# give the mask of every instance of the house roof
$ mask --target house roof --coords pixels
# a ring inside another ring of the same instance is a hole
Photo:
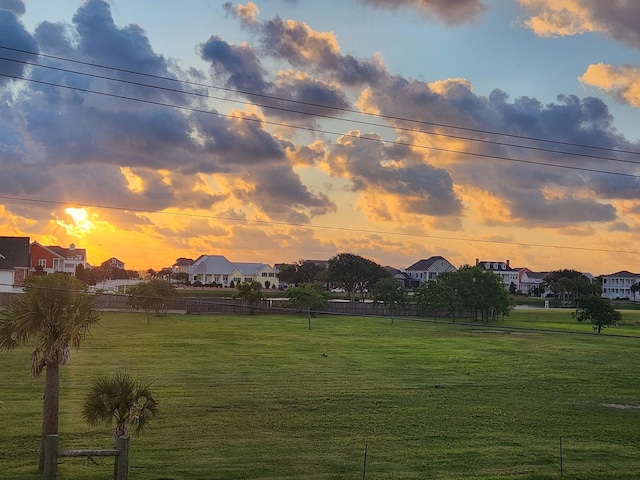
[[[265,266],[268,267],[268,265],[261,263],[237,262],[233,263],[243,275],[254,275],[260,272]]]
[[[193,265],[195,261],[193,259],[181,257],[182,258],[178,258],[174,264],[174,266],[183,267],[189,266]]]
[[[433,256],[427,259],[423,259],[406,268],[406,270],[415,270],[424,271],[428,270],[431,266],[439,260],[447,260],[440,256]]]
[[[484,270],[490,270],[509,271],[516,272],[515,268],[510,267],[508,262],[500,261],[488,261],[484,260],[482,261],[477,261],[476,265],[480,268]],[[498,268],[494,268],[494,264],[498,264]],[[489,267],[485,266],[489,263]]]
[[[0,237],[0,253],[6,262],[12,267],[11,269],[18,267],[29,267],[29,247],[30,241],[29,237]]]
[[[46,247],[51,251],[63,258],[74,258],[77,256],[81,256],[82,259],[86,259],[86,249],[76,248],[72,244],[71,248],[67,248],[58,246],[50,246]]]
[[[218,274],[231,274],[237,267],[223,256],[219,255],[201,255],[194,263],[192,266],[192,273],[198,274],[199,273],[203,274],[206,273],[214,272]]]
[[[640,278],[640,274],[633,273],[625,270],[626,271],[622,271],[615,273],[607,275],[603,275],[603,277],[615,277],[636,278]]]

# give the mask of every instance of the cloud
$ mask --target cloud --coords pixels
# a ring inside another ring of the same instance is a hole
[[[257,17],[259,13],[259,8],[252,2],[248,2],[244,4],[233,5],[231,2],[227,2],[222,6],[228,13],[235,17],[240,19],[245,28],[249,28],[257,24]]]
[[[316,32],[305,23],[291,20],[282,20],[278,16],[261,24],[262,42],[264,52],[277,58],[287,60],[292,66],[313,68],[314,73],[322,78],[333,78],[340,83],[348,85],[376,84],[379,77],[386,75],[386,71],[381,61],[376,58],[364,60],[360,60],[350,55],[342,55],[335,35],[330,32]]]
[[[0,0],[0,10],[3,9],[12,12],[16,15],[22,15],[26,12],[26,8],[25,4],[23,0]]]
[[[447,171],[414,160],[410,149],[385,146],[379,136],[373,134],[361,136],[358,131],[352,131],[346,136],[341,137],[328,153],[327,162],[330,172],[335,175],[339,175],[349,179],[354,191],[379,190],[396,197],[403,198],[406,212],[423,215],[444,216],[460,214],[463,205],[453,191],[453,183]]]
[[[640,16],[640,2],[630,1],[572,0],[517,0],[530,15],[524,24],[539,36],[546,37],[566,36],[592,32],[602,33],[633,48],[640,49],[640,25],[637,20]]]
[[[23,24],[17,19],[16,15],[12,10],[0,9],[0,45],[15,49],[33,52],[37,52],[38,47],[34,39],[25,29]],[[3,57],[11,59],[16,61],[6,60],[0,60],[0,87],[16,78],[22,78],[26,67],[22,62],[29,61],[33,61],[33,56],[28,54],[7,50],[0,48],[0,53]]]
[[[403,8],[410,8],[415,10],[423,16],[428,18],[435,15],[449,25],[455,25],[474,20],[484,11],[486,7],[482,1],[478,0],[370,0],[358,0],[362,3],[386,10],[395,10]]]
[[[608,92],[621,103],[625,103],[635,107],[640,107],[640,68],[638,68],[627,65],[618,68],[602,63],[590,65],[585,72],[579,79],[583,83],[599,88]]]

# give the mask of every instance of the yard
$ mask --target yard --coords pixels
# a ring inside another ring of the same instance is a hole
[[[588,325],[578,324],[567,310],[522,309],[498,323],[484,328],[438,322],[328,316],[315,319],[310,331],[304,315],[210,316],[170,315],[147,323],[145,314],[107,313],[61,374],[60,448],[111,448],[114,439],[111,427],[86,427],[78,411],[91,379],[125,368],[138,379],[151,381],[162,404],[162,414],[142,436],[131,439],[131,479],[338,479],[363,477],[365,447],[367,448],[366,479],[543,479],[560,477],[560,436],[563,444],[563,479],[640,479],[640,391],[637,380],[640,367],[640,312],[624,312],[623,325],[597,336]],[[29,348],[0,353],[0,419],[0,478],[36,480],[42,401],[42,379],[31,379]],[[113,460],[97,458],[98,466],[83,459],[60,459],[58,479],[112,479]]]

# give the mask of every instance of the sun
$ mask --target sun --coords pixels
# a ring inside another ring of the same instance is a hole
[[[81,237],[87,234],[95,228],[95,224],[90,220],[87,210],[83,208],[74,208],[70,207],[65,209],[65,213],[71,216],[73,223],[68,223],[61,221],[56,222],[61,226],[64,227],[68,234]]]

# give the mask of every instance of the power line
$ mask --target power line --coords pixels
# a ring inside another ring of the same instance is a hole
[[[0,195],[0,199],[13,201],[61,205],[74,205],[78,207],[102,209],[166,215],[179,217],[211,219],[269,226],[282,226],[348,232],[430,239],[504,245],[523,247],[550,248],[590,252],[640,255],[640,251],[636,251],[569,246],[546,244],[540,244],[494,240],[486,240],[474,238],[464,238],[414,233],[398,232],[357,228],[349,227],[339,227],[323,225],[261,220],[255,220],[223,216],[177,212],[124,207],[100,204],[89,204],[74,202],[66,202],[50,200],[41,200]]]
[[[109,66],[52,55],[9,47],[0,45],[1,49],[82,65],[136,75],[194,86],[217,89],[222,91],[308,106],[324,108],[336,111],[397,121],[407,122],[443,128],[454,129],[476,133],[499,136],[566,146],[594,149],[617,153],[623,153],[635,155],[640,155],[640,151],[632,151],[607,147],[554,140],[544,138],[527,136],[459,126],[426,121],[371,112],[364,112],[353,109],[335,106],[330,106],[317,103],[291,99],[237,89],[179,79],[127,69]],[[480,139],[468,139],[474,141],[483,141]],[[523,146],[511,145],[515,147],[528,148]],[[275,108],[277,107],[265,106],[265,108]],[[90,74],[75,72],[86,75]],[[18,61],[13,59],[5,60]],[[302,114],[306,112],[296,112]],[[229,101],[235,100],[223,99]]]
[[[351,123],[411,133],[429,135],[456,140],[462,140],[496,146],[523,149],[532,151],[609,161],[636,165],[640,165],[639,161],[628,160],[584,153],[558,150],[548,148],[501,142],[494,140],[483,139],[430,131],[393,125],[386,125],[368,121],[343,118],[325,114],[308,112],[265,104],[253,103],[253,105],[271,110],[318,118],[322,118]],[[90,73],[4,57],[0,56],[0,60],[13,62],[51,70],[105,80],[141,87],[203,98],[247,105],[248,101],[214,96],[208,94],[167,87]],[[278,97],[268,96],[271,100],[292,102],[307,105],[311,105],[307,102],[286,99]],[[176,81],[186,84],[191,84],[191,82],[177,80],[166,77],[152,76],[154,78]],[[640,152],[636,152],[608,149],[608,151],[640,155]],[[384,118],[384,116],[349,110],[349,112],[380,117]],[[321,107],[334,110],[334,107],[317,104],[310,104],[316,107]],[[203,84],[196,85],[211,88],[222,88]],[[31,80],[21,76],[22,80],[28,81]],[[582,146],[582,148],[595,148],[588,146]],[[415,122],[413,119],[405,121]],[[63,85],[53,84],[57,86]]]
[[[248,117],[239,117],[235,115],[180,105],[175,105],[147,99],[143,99],[117,94],[97,91],[90,89],[58,84],[41,80],[32,79],[4,73],[0,73],[4,77],[49,86],[125,100],[129,100],[152,105],[174,108],[191,112],[219,116],[224,118],[239,119],[268,125],[295,129],[368,141],[378,141],[378,139],[353,134],[337,132],[310,127],[293,125],[282,122],[277,122]],[[590,168],[541,162],[531,160],[517,159],[505,156],[457,150],[394,140],[380,140],[386,143],[401,146],[405,146],[439,152],[497,160],[503,160],[523,164],[557,168],[633,178],[640,178],[640,175],[620,172],[615,172]]]

